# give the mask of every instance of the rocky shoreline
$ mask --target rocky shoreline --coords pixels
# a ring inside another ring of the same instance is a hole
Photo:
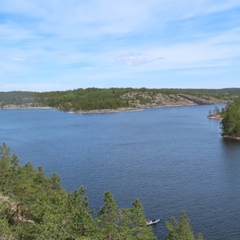
[[[144,110],[144,108],[119,108],[117,109],[100,109],[96,110],[82,111],[80,110],[72,112],[72,113],[81,114],[100,114],[111,113],[120,112],[124,112],[139,111]]]
[[[54,109],[51,107],[37,107],[25,105],[18,105],[12,104],[9,104],[2,106],[0,109],[5,110],[15,110],[19,109],[19,110],[23,109],[21,110],[28,109]]]
[[[222,102],[216,102],[212,103],[212,102],[209,103],[199,104],[191,102],[175,103],[172,102],[172,103],[157,105],[156,104],[152,105],[147,104],[145,105],[139,105],[135,107],[129,107],[114,109],[99,109],[85,111],[83,110],[72,111],[70,110],[67,112],[70,112],[80,114],[95,114],[121,112],[140,111],[141,111],[145,109],[162,108],[171,107],[175,107],[192,106],[203,105],[222,104],[226,104]],[[46,106],[38,106],[20,105],[9,104],[1,107],[0,109],[5,110],[11,110],[38,109],[54,109],[61,110],[59,109]]]
[[[222,117],[218,114],[213,114],[206,117],[213,120],[220,120],[221,118]]]
[[[227,135],[222,135],[223,138],[227,140],[229,140],[240,141],[240,137]]]

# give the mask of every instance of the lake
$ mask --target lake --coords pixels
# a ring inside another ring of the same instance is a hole
[[[143,203],[146,217],[151,218],[161,218],[161,222],[152,228],[159,239],[164,239],[167,234],[164,223],[173,216],[179,218],[183,208],[191,222],[194,233],[202,232],[205,239],[216,240],[239,239],[240,233],[240,142],[228,141],[221,139],[220,120],[210,120],[205,117],[209,111],[214,109],[215,105],[207,105],[203,106],[194,106],[148,109],[142,111],[101,114],[76,114],[52,110],[0,110],[0,141],[5,143],[18,155],[21,165],[30,162],[36,167],[40,165],[44,168],[48,175],[54,172],[60,176],[62,185],[68,191],[72,191],[83,185],[87,190],[90,206],[98,211],[103,204],[102,194],[109,189],[120,207],[131,207],[131,203],[137,198]]]

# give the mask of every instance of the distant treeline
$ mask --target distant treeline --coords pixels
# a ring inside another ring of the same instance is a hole
[[[0,107],[2,107],[6,105],[22,105],[27,104],[27,105],[31,104],[31,106],[35,106],[38,105],[38,104],[40,93],[35,92],[19,91],[13,91],[9,92],[0,92]]]
[[[39,92],[26,92],[22,91],[4,92],[0,92],[0,108],[9,104],[18,105],[39,106],[37,107],[45,106],[52,107],[64,110],[71,110],[76,111],[80,110],[85,111],[99,109],[112,109],[133,107],[133,100],[143,104],[147,104],[152,98],[158,94],[162,94],[166,96],[182,94],[191,95],[197,97],[205,97],[203,98],[213,97],[220,100],[230,100],[239,95],[240,95],[240,88],[209,89],[159,89],[137,88],[111,88],[105,89],[101,88],[89,88],[85,89],[79,89],[63,91]]]
[[[130,91],[127,89],[107,89],[89,88],[87,89],[77,89],[77,90],[49,92],[41,93],[39,100],[42,104],[64,110],[71,110],[75,111],[80,110],[84,110],[107,109],[115,109],[123,107],[129,107],[129,102],[121,98],[121,96]]]

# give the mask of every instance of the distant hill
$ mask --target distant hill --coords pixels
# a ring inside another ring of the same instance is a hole
[[[88,88],[86,89],[80,89],[63,91],[41,92],[28,92],[22,91],[0,92],[0,108],[4,109],[15,108],[51,107],[61,110],[66,110],[80,112],[88,112],[94,110],[98,110],[137,109],[170,106],[200,105],[207,104],[226,103],[233,100],[240,95],[240,88],[208,89],[158,89],[138,88],[140,89],[132,88],[111,88],[107,89],[95,88]]]
[[[0,92],[0,108],[17,108],[36,107],[41,106],[38,104],[40,104],[38,99],[39,93],[34,92],[20,91],[13,91],[9,92]]]

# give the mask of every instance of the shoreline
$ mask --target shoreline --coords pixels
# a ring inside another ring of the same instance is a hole
[[[124,112],[141,111],[145,109],[141,108],[143,109],[133,108],[120,108],[116,109],[100,109],[96,110],[82,111],[80,110],[76,111],[72,111],[70,110],[69,112],[77,114],[100,114],[111,113]]]
[[[221,120],[221,116],[218,114],[213,114],[206,117],[209,119],[216,120]]]
[[[231,136],[229,135],[222,135],[223,139],[229,140],[240,141],[240,136],[238,137]]]
[[[56,108],[48,107],[34,107],[20,106],[13,106],[7,107],[3,106],[5,107],[0,108],[0,110],[26,110],[30,109],[28,110],[34,109],[32,110],[40,109],[38,110],[43,109],[54,109]]]
[[[180,107],[197,106],[208,105],[221,104],[225,104],[221,102],[218,103],[200,104],[193,104],[195,103],[188,104],[183,104],[169,105],[149,106],[142,106],[134,108],[134,107],[125,108],[111,109],[98,109],[86,111],[80,110],[75,111],[71,110],[64,110],[52,107],[34,107],[18,105],[9,105],[3,106],[0,110],[31,110],[31,109],[35,110],[40,109],[38,110],[45,109],[55,109],[59,111],[65,111],[70,113],[81,114],[104,114],[108,113],[127,112],[138,111],[142,111],[146,109],[166,108],[175,107]]]

